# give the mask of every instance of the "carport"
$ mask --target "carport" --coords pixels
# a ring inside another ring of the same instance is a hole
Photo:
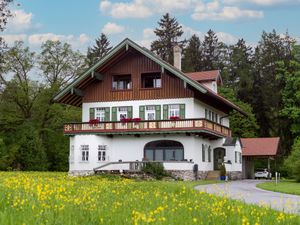
[[[280,138],[278,137],[271,137],[267,138],[241,138],[242,150],[243,162],[242,171],[243,179],[254,179],[254,160],[257,159],[266,159],[268,163],[268,170],[270,170],[270,166],[271,160],[275,160],[279,153],[279,148]]]

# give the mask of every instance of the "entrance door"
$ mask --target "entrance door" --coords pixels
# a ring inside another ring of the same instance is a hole
[[[214,170],[220,170],[222,163],[224,162],[224,158],[226,153],[225,154],[225,149],[223,148],[217,148],[215,149],[214,150]]]

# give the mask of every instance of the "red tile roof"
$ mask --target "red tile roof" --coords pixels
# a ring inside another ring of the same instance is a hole
[[[211,71],[194,72],[185,73],[185,75],[194,80],[197,81],[203,82],[204,81],[216,81],[218,78],[220,72],[218,71],[220,70],[213,70]]]
[[[268,138],[241,138],[242,148],[242,152],[243,156],[276,156],[278,153],[280,137],[270,137]]]

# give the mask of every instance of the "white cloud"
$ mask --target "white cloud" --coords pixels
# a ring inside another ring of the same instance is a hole
[[[210,7],[210,9],[207,5],[204,9],[202,5],[200,8],[196,8],[193,14],[192,13],[192,18],[196,20],[226,20],[226,21],[230,20],[245,19],[254,18],[254,19],[258,18],[262,18],[264,15],[263,11],[251,10],[244,10],[237,7],[232,6],[220,7]]]
[[[100,2],[100,10],[104,13],[108,14],[115,18],[145,18],[156,14],[160,14],[168,12],[173,13],[181,12],[188,13],[190,12],[192,14],[192,18],[196,20],[232,20],[250,18],[261,18],[264,16],[263,12],[258,10],[254,10],[242,9],[236,6],[237,1],[243,2],[240,0],[216,0],[212,1],[196,0],[132,0],[127,2],[123,2],[119,1],[115,2],[106,0]],[[260,1],[258,0],[246,0],[249,1]],[[266,0],[267,2],[275,0]],[[231,3],[231,5],[227,4]],[[279,1],[283,0],[276,0]]]
[[[122,26],[118,25],[115,23],[108,22],[107,25],[106,23],[102,29],[102,32],[108,35],[111,34],[116,34],[121,33],[123,32],[125,28]]]
[[[27,39],[27,35],[25,34],[4,34],[6,35],[1,35],[2,38],[3,36],[4,41],[10,46],[14,44],[14,42],[19,41],[23,41],[24,43]]]
[[[129,2],[115,2],[113,3],[107,0],[105,0],[100,2],[100,9],[102,12],[110,14],[113,18],[145,18],[153,15],[158,12],[159,14],[167,12],[171,12],[184,11],[192,8],[192,5],[196,4],[197,0],[150,0],[152,1],[146,0],[133,0]]]
[[[34,34],[30,35],[22,34],[6,34],[2,35],[5,41],[8,45],[8,46],[12,46],[13,45],[15,41],[22,41],[26,44],[30,46],[33,50],[39,50],[40,46],[45,42],[48,40],[65,42],[70,43],[73,49],[77,49],[81,51],[86,51],[87,48],[91,41],[91,38],[87,35],[83,33],[78,36],[70,35],[62,35],[51,33],[42,33],[40,34]]]
[[[216,34],[219,40],[220,41],[226,44],[232,45],[230,44],[236,44],[238,40],[238,38],[228,33],[222,32],[217,32]]]
[[[222,1],[226,4],[233,4],[246,3],[250,3],[261,6],[267,6],[284,5],[291,5],[300,4],[300,0],[224,0]]]
[[[14,15],[10,18],[9,18],[7,26],[7,30],[11,32],[18,32],[22,31],[27,30],[32,27],[32,22],[33,14],[31,13],[27,13],[23,10],[22,9],[20,10],[16,10],[12,11],[12,15]]]
[[[206,34],[206,33],[200,31],[184,25],[182,25],[184,33],[184,38],[188,39],[193,35],[195,34],[196,35],[200,38],[201,41],[203,41]],[[238,38],[231,34],[223,32],[216,32],[216,34],[219,40],[220,41],[226,44],[233,44],[237,43],[238,39]]]
[[[145,28],[143,31],[143,37],[147,39],[148,38],[154,38],[155,36],[154,30],[151,28]]]

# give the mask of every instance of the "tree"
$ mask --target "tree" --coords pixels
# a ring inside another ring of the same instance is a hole
[[[12,16],[10,9],[8,7],[12,0],[1,0],[0,3],[0,32],[3,32],[7,23],[8,18]],[[3,73],[2,69],[4,64],[3,59],[4,59],[3,54],[6,48],[6,45],[3,38],[0,35],[0,74]],[[2,85],[0,80],[0,90],[1,92]]]
[[[220,94],[235,104],[239,107],[245,112],[247,113],[247,116],[241,115],[239,112],[233,111],[229,114],[230,123],[230,127],[232,132],[232,136],[239,137],[243,137],[247,138],[252,137],[257,137],[257,132],[259,127],[257,124],[255,116],[253,113],[251,105],[241,101],[237,99],[232,88],[226,88],[222,87],[224,88],[220,88]]]
[[[244,40],[240,39],[235,45],[229,47],[230,51],[229,56],[229,61],[226,67],[222,71],[222,76],[225,86],[230,87],[235,90],[235,95],[240,99],[245,102],[251,103],[252,97],[248,94],[252,91],[253,83],[253,65],[254,67],[252,56],[252,48],[247,46]]]
[[[42,77],[46,82],[46,84],[52,88],[55,88],[55,91],[64,86],[68,83],[74,79],[86,68],[84,64],[84,56],[78,51],[73,51],[70,44],[64,43],[59,42],[61,41],[51,41],[49,40],[43,43],[41,47],[42,51],[38,58],[39,69],[43,72]]]
[[[112,48],[112,46],[110,46],[110,43],[107,37],[104,33],[101,33],[101,36],[95,40],[96,43],[93,47],[89,47],[87,53],[87,57],[88,63],[91,67],[94,64],[106,55]]]
[[[151,45],[151,51],[155,52],[155,53],[163,59],[171,64],[173,64],[173,48],[175,45],[179,45],[182,49],[183,48],[186,41],[184,40],[179,40],[183,33],[182,27],[178,22],[175,17],[171,18],[169,13],[164,14],[158,23],[159,27],[154,30],[155,35],[159,38],[158,39],[152,42]]]
[[[278,67],[277,70],[277,79],[284,80],[285,85],[281,92],[282,94],[282,99],[283,107],[280,113],[284,116],[288,118],[291,124],[291,132],[296,136],[300,136],[300,125],[299,127],[300,121],[300,45],[295,45],[292,51],[293,59],[285,63],[282,61],[277,62]]]
[[[3,68],[4,74],[0,74],[0,81],[6,88],[3,94],[6,99],[13,101],[24,119],[30,118],[32,114],[32,109],[35,101],[38,94],[39,89],[39,85],[35,82],[30,79],[30,71],[33,69],[35,61],[35,53],[30,51],[28,47],[24,47],[22,42],[15,42],[15,45],[7,51],[4,55],[4,64]]]
[[[299,182],[300,182],[300,137],[296,138],[292,147],[291,153],[287,159],[285,160],[284,164],[286,168],[286,170],[290,172],[293,177]]]
[[[187,47],[184,50],[184,55],[182,63],[183,65],[183,71],[187,72],[191,72],[200,71],[202,67],[202,63],[201,46],[201,42],[199,38],[199,37],[194,34],[188,41]]]
[[[205,36],[204,40],[202,44],[203,69],[202,67],[202,71],[208,70],[212,70],[221,69],[220,62],[220,56],[222,51],[224,51],[225,45],[222,43],[218,41],[218,38],[214,31],[210,30],[209,30]]]

